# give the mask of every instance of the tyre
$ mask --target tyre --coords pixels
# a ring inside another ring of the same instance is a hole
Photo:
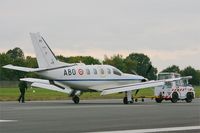
[[[177,92],[173,92],[172,95],[171,101],[172,103],[176,103],[178,101],[179,97]]]
[[[142,98],[142,102],[144,102],[144,98]]]
[[[128,104],[128,98],[126,97],[124,97],[123,102],[124,104]]]
[[[188,92],[186,95],[186,99],[185,99],[187,103],[193,102],[192,101],[193,97],[194,99],[194,94],[192,92]]]
[[[78,96],[74,96],[72,99],[75,104],[78,104],[80,100]]]
[[[127,97],[124,97],[123,99],[123,103],[126,104],[128,104],[128,100]]]
[[[158,97],[160,98],[155,98],[155,100],[157,103],[161,103],[163,99],[164,98]]]

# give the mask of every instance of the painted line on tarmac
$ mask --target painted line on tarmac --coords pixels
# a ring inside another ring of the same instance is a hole
[[[11,122],[17,122],[19,120],[0,120],[0,123],[4,123]]]
[[[160,132],[164,132],[168,131],[166,132],[173,131],[179,131],[192,130],[196,130],[200,129],[200,126],[188,126],[184,127],[175,127],[161,128],[145,129],[128,130],[126,130],[112,131],[94,132],[89,132],[92,133],[145,133]]]

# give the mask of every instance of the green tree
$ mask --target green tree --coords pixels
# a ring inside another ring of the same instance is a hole
[[[171,72],[180,73],[180,69],[179,66],[173,65],[168,67],[165,69],[161,71],[163,72]]]
[[[11,70],[5,69],[1,67],[8,64],[12,64],[18,66],[25,66],[25,63],[24,54],[22,50],[19,48],[17,47],[12,50],[9,50],[5,53],[7,54],[3,53],[0,56],[0,63],[1,61],[0,66],[1,66],[0,71],[1,74],[0,79],[3,80],[17,80],[21,77],[24,77],[25,73],[23,72]]]
[[[149,57],[148,56],[141,53],[131,53],[126,59],[132,60],[136,65],[137,66],[132,66],[138,74],[139,75],[143,76],[149,79],[156,79],[157,69],[158,68],[153,67]]]
[[[36,58],[30,57],[32,56],[27,56],[25,60],[25,66],[27,67],[34,68],[38,68],[38,66]],[[26,73],[27,78],[28,77],[32,77],[39,78],[39,76],[35,73]]]
[[[13,60],[18,59],[24,59],[25,58],[24,55],[23,51],[19,48],[17,47],[15,48],[11,50],[11,49],[6,52],[7,55],[11,57],[9,58],[15,59]]]
[[[78,56],[70,57],[66,57],[59,55],[61,56],[57,56],[57,58],[61,61],[68,63],[80,63],[81,62],[87,65],[94,64],[101,64],[99,60],[94,58],[90,56]]]
[[[127,67],[125,63],[125,61],[123,57],[124,56],[117,54],[119,55],[115,55],[109,58],[110,57],[105,56],[104,59],[103,64],[106,64],[114,66],[120,70],[124,72],[128,71],[127,70]]]
[[[137,68],[137,62],[132,60],[128,58],[124,59],[124,62],[126,66],[126,70],[124,72],[132,74],[137,74],[137,72],[135,71]]]
[[[193,76],[191,77],[193,78],[188,81],[193,85],[200,85],[200,79],[198,71],[193,68],[190,66],[187,67],[181,71],[181,75],[184,76]]]
[[[8,80],[12,78],[12,74],[10,70],[2,68],[2,66],[9,64],[13,61],[12,60],[7,54],[3,53],[1,53],[0,56],[0,80]]]
[[[25,60],[25,66],[28,67],[34,68],[38,68],[38,66],[36,58],[30,57],[32,56],[27,56]]]

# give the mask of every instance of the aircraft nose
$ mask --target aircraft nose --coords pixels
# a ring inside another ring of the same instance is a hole
[[[142,76],[138,76],[138,80],[139,79],[143,82],[149,81],[148,80],[148,79]]]

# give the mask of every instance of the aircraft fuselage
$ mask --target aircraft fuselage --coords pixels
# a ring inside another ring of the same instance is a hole
[[[89,89],[93,89],[93,86],[97,87],[94,89],[100,91],[101,91],[101,88],[100,87],[106,85],[106,86],[110,85],[114,86],[132,83],[142,82],[140,81],[144,79],[144,77],[136,75],[123,73],[119,70],[112,66],[108,65],[83,65],[78,64],[70,67],[58,68],[60,69],[58,69],[41,72],[39,73],[40,75],[53,80],[59,82],[68,86],[75,89],[85,90]]]

